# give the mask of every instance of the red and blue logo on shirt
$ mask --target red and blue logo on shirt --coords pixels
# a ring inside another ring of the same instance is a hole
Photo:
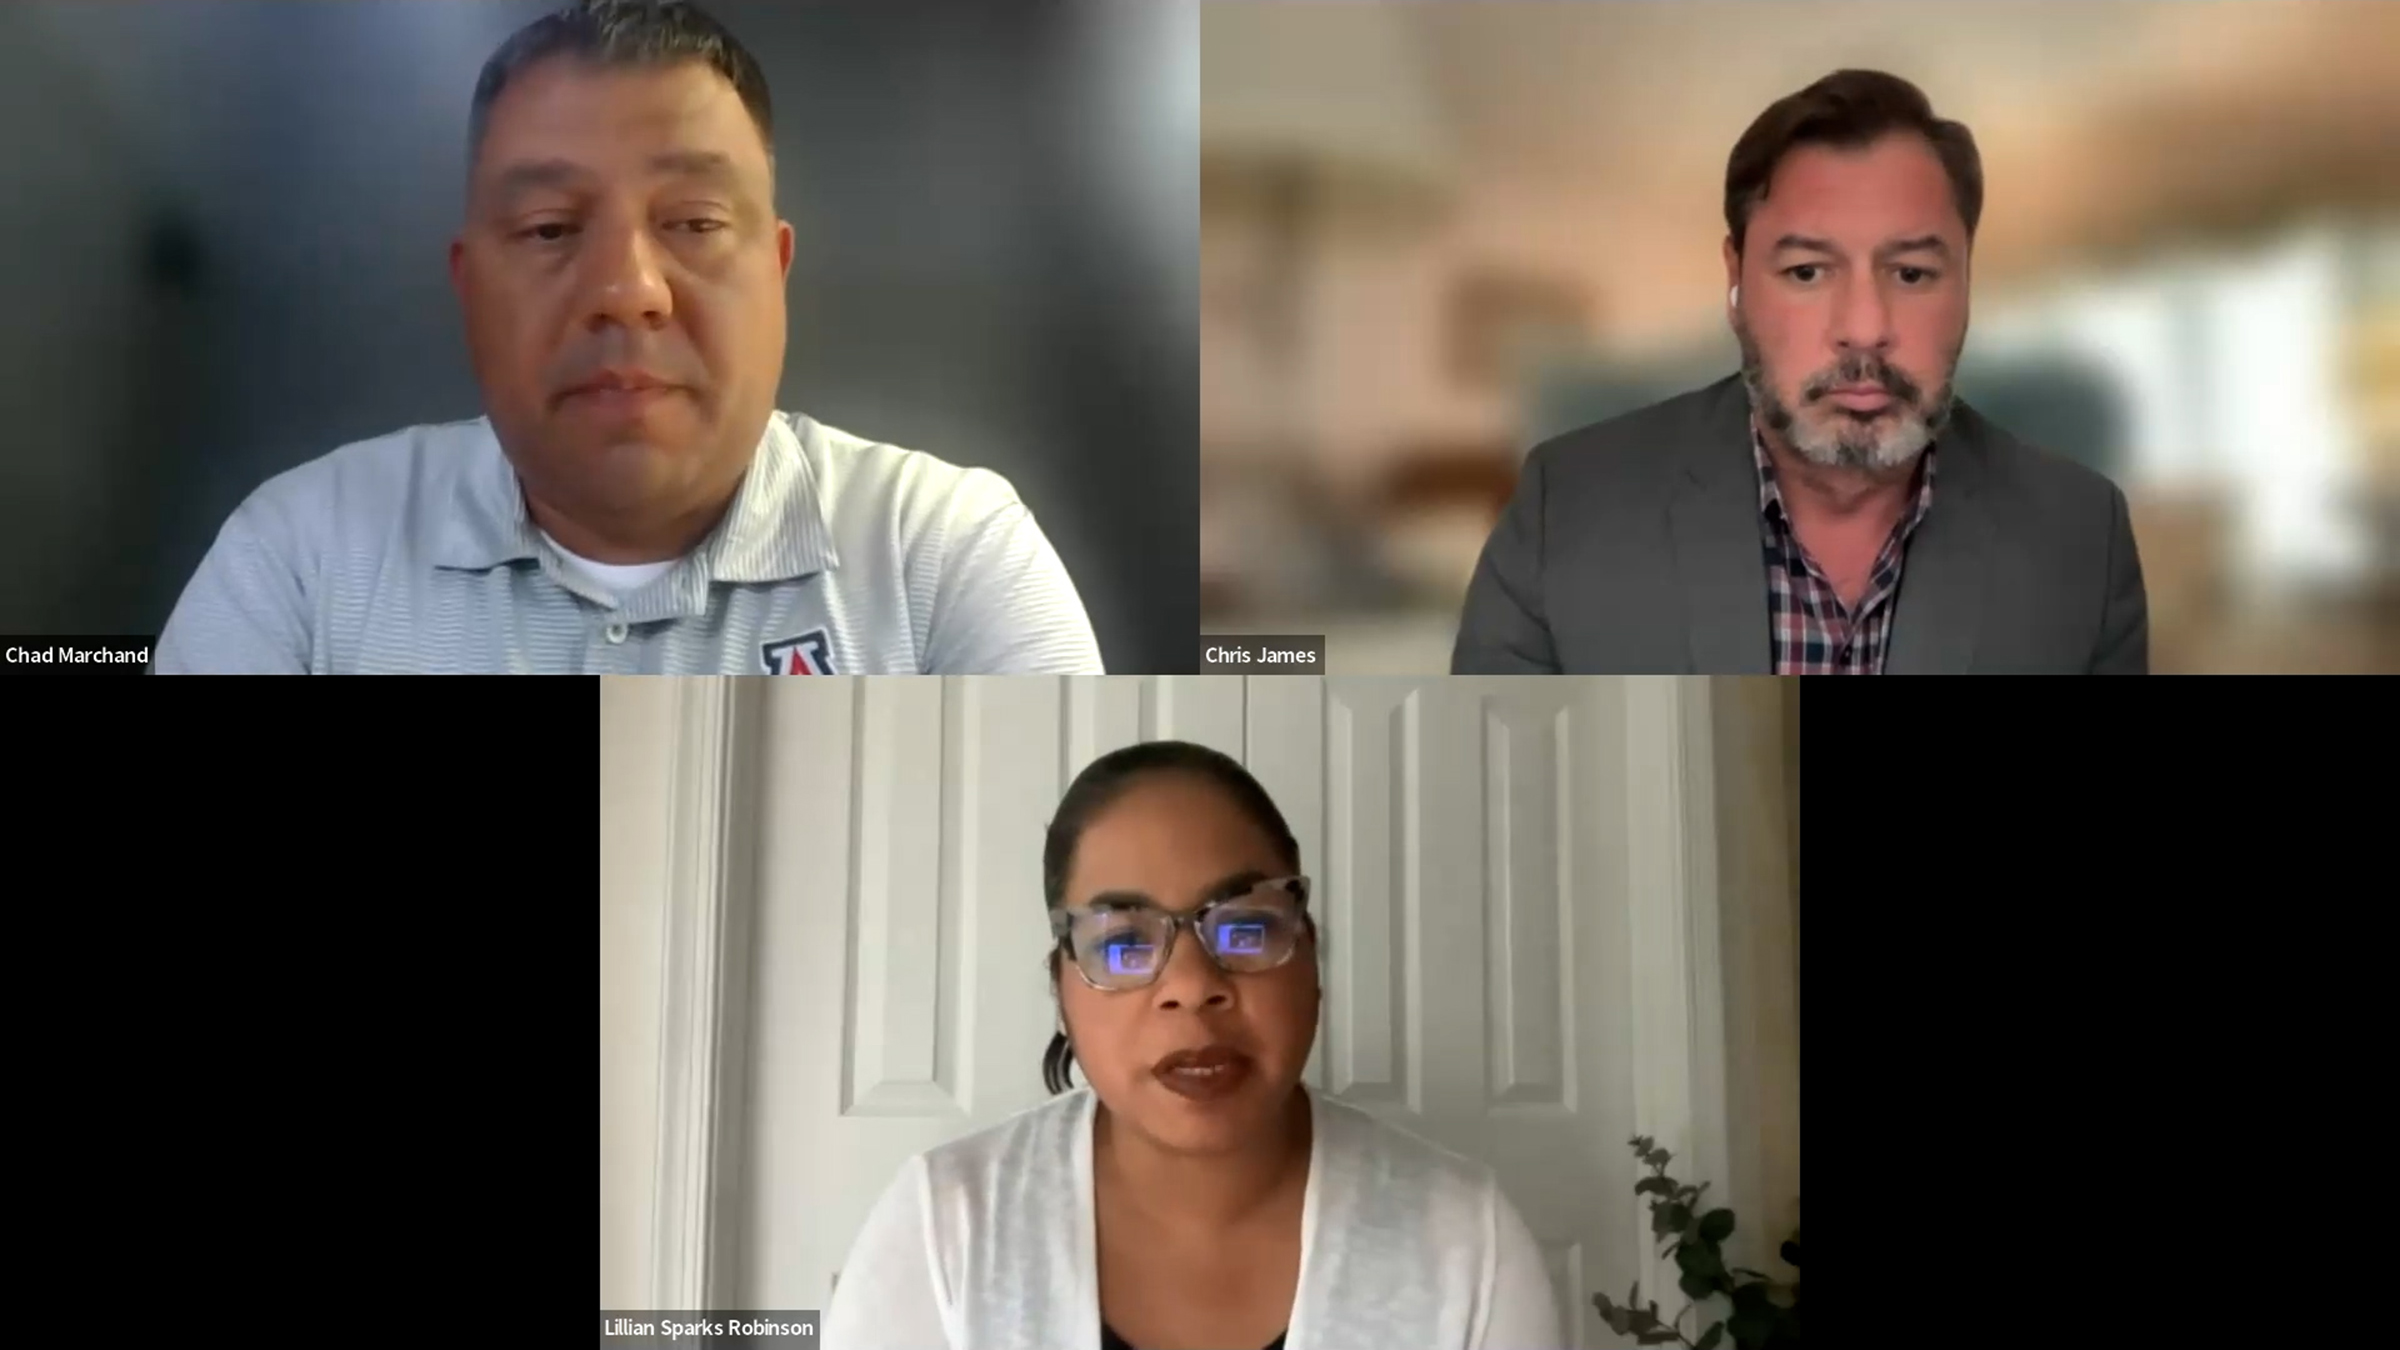
[[[831,675],[837,673],[831,653],[829,635],[823,627],[799,636],[762,645],[762,659],[766,673],[778,675]]]

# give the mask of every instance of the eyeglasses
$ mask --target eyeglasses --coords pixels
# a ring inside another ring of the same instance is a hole
[[[1106,895],[1081,905],[1061,907],[1050,912],[1053,937],[1068,953],[1085,984],[1112,993],[1150,986],[1168,963],[1179,931],[1187,927],[1200,938],[1201,949],[1218,968],[1230,973],[1258,973],[1281,967],[1296,952],[1300,936],[1312,927],[1306,908],[1310,881],[1303,876],[1259,880],[1239,892],[1212,900],[1185,914],[1165,910],[1145,897]]]

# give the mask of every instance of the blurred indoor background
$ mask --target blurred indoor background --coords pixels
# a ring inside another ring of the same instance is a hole
[[[1209,632],[1325,633],[1333,672],[1446,671],[1458,608],[1479,550],[1532,444],[1732,373],[1739,358],[1723,317],[1721,181],[1732,142],[1765,105],[1838,67],[1882,67],[1911,79],[1978,136],[1988,185],[1960,394],[2012,431],[2105,472],[2127,491],[2148,578],[2155,672],[2400,672],[2400,79],[2400,3],[1810,3],[1294,5],[1218,0],[1202,12],[1202,608]]]
[[[0,633],[155,633],[228,512],[264,478],[355,439],[481,413],[444,261],[461,209],[469,99],[481,64],[511,31],[552,6],[511,0],[365,0],[323,5],[250,0],[149,0],[106,4],[9,0],[0,24],[0,294]],[[1188,670],[1196,626],[1197,17],[1191,0],[799,4],[720,0],[706,4],[762,61],[775,102],[781,212],[797,227],[782,405],[856,433],[1007,474],[1057,546],[1084,597],[1110,670]]]

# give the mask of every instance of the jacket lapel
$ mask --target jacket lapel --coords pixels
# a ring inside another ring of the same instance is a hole
[[[1758,483],[1748,444],[1748,397],[1737,377],[1720,382],[1707,396],[1669,503],[1669,531],[1693,671],[1705,674],[1772,674],[1772,650],[1758,504]]]
[[[1993,523],[1979,492],[1985,460],[1981,418],[1961,403],[1939,444],[1937,473],[1931,503],[1908,545],[1885,669],[1889,674],[1961,674],[1970,673],[1982,621]]]

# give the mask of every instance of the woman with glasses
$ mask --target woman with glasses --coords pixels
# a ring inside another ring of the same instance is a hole
[[[826,1350],[1554,1350],[1563,1343],[1550,1284],[1531,1234],[1486,1167],[1415,1138],[1301,1083],[1321,1004],[1317,932],[1295,839],[1265,791],[1235,760],[1201,746],[1158,741],[1099,758],[1070,786],[1048,830],[1043,868],[1059,1026],[1043,1065],[1052,1101],[914,1158],[872,1211],[843,1270],[824,1325]]]

